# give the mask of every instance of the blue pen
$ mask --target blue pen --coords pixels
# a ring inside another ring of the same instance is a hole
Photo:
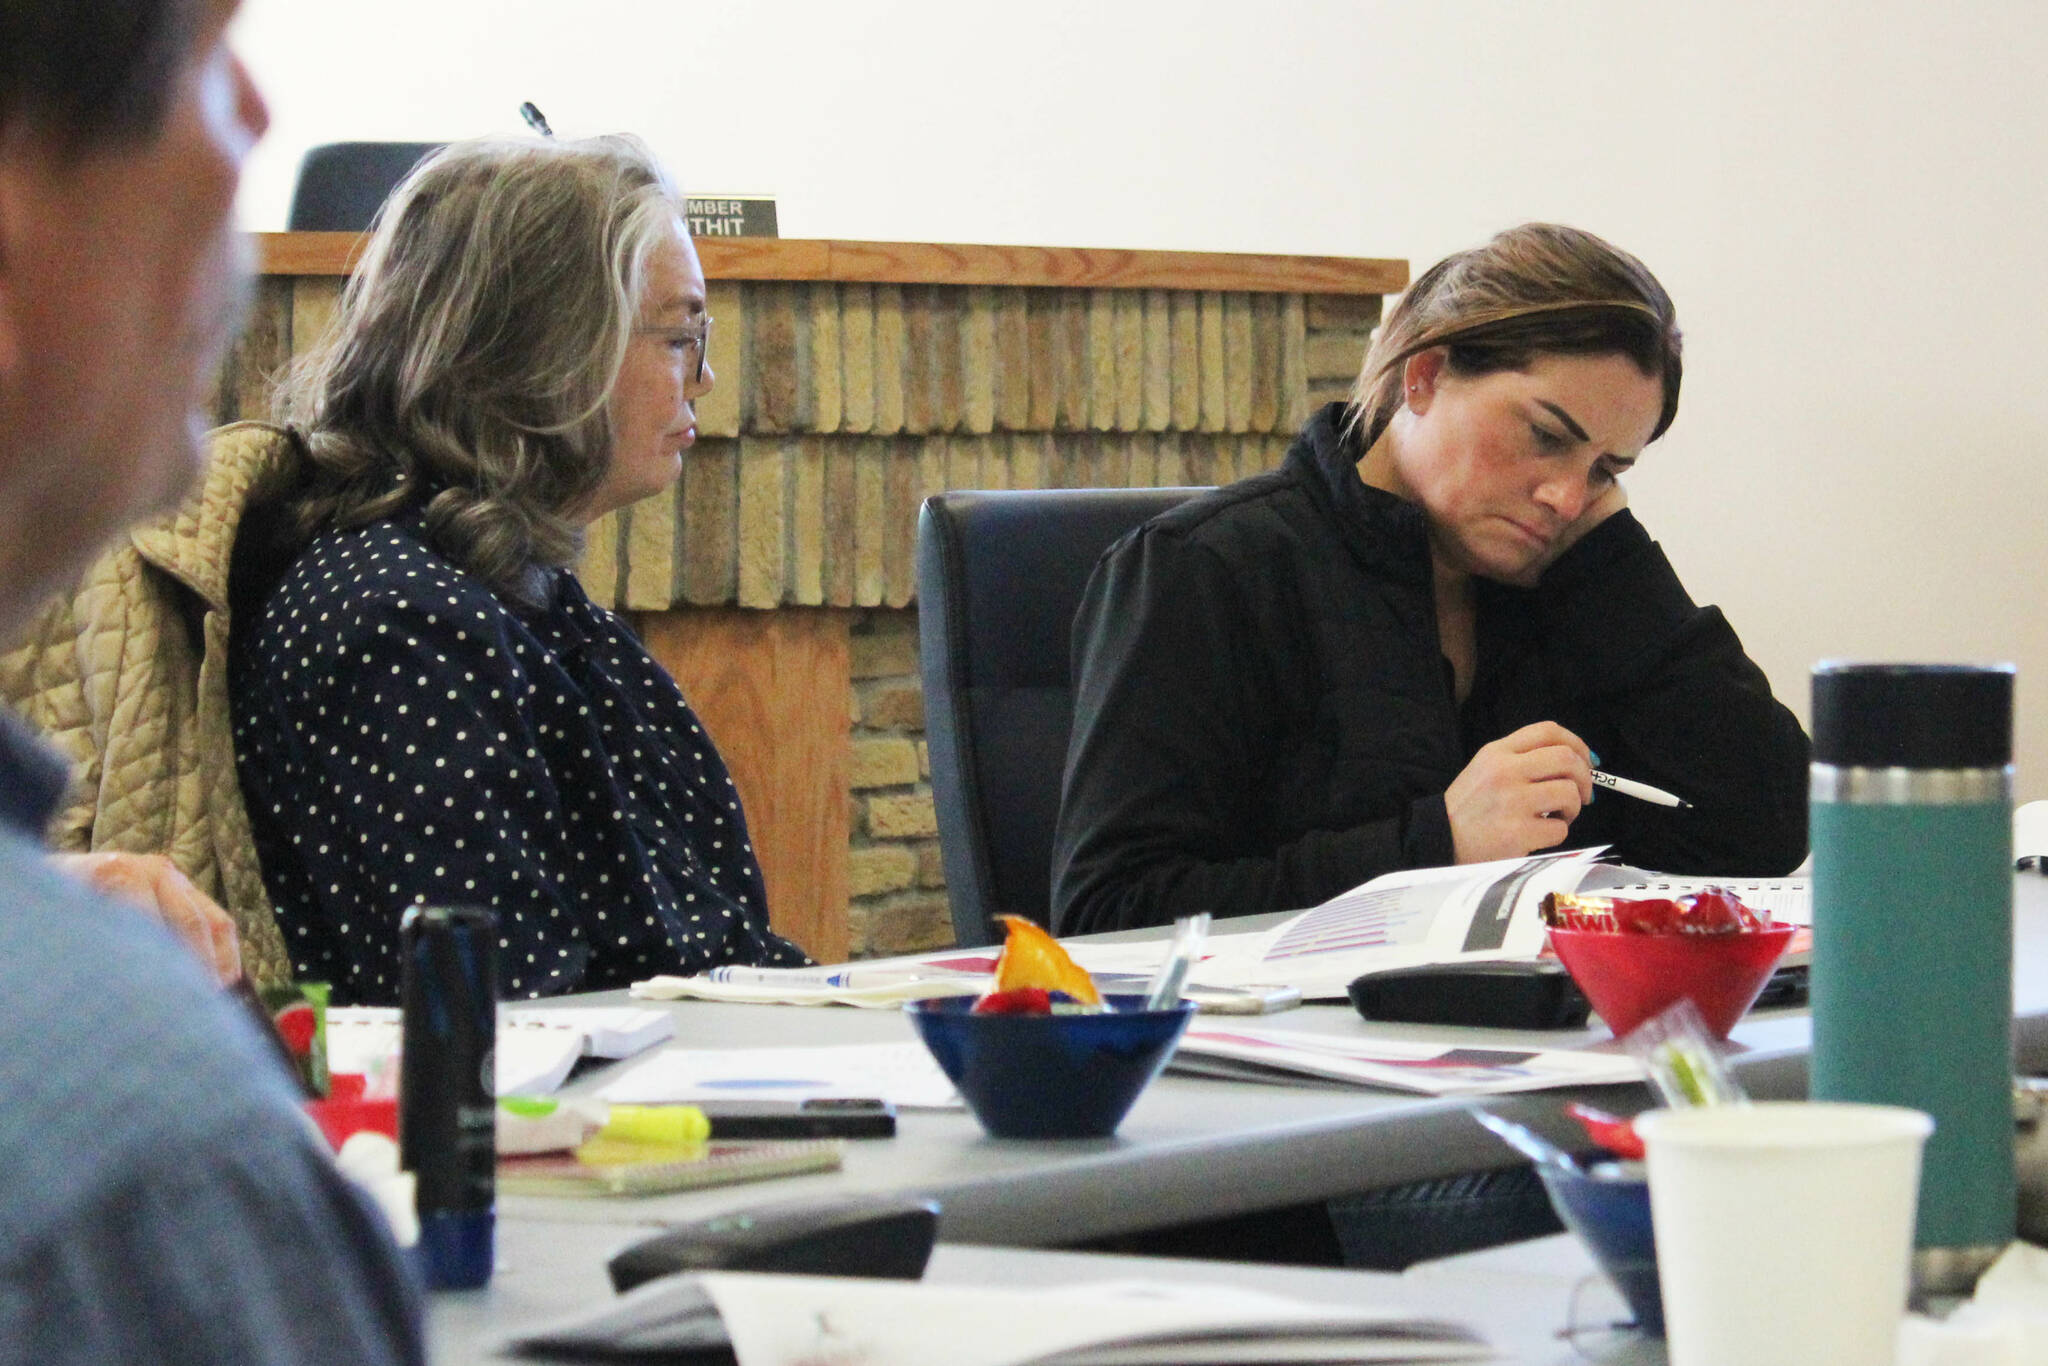
[[[1165,1010],[1178,1002],[1190,968],[1199,954],[1211,922],[1211,913],[1201,912],[1176,921],[1176,931],[1166,959],[1162,963],[1146,994],[1144,1009],[1150,1011]]]
[[[711,981],[728,985],[797,990],[856,990],[919,982],[931,979],[947,980],[970,975],[928,971],[919,967],[762,968],[745,965],[722,965],[703,974]]]

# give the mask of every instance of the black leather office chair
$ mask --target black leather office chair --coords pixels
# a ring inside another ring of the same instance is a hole
[[[343,142],[316,146],[305,153],[301,163],[286,226],[293,231],[363,231],[369,226],[378,208],[391,191],[422,159],[446,144],[407,142]]]
[[[1100,553],[1127,531],[1205,490],[1166,488],[943,493],[926,500],[919,517],[917,556],[921,667],[933,793],[956,938],[963,947],[996,942],[994,915],[1013,912],[1049,924],[1050,860],[1071,720],[1070,638],[1072,618]]]
[[[1177,488],[944,493],[927,500],[920,515],[917,556],[921,660],[932,783],[956,937],[962,946],[994,943],[994,914],[1019,913],[1045,923],[1049,917],[1050,857],[1071,723],[1071,620],[1100,553],[1129,529],[1205,490]],[[1524,1166],[1387,1188],[1286,1212],[1282,1223],[1257,1230],[1231,1219],[1121,1241],[1117,1250],[1181,1256],[1192,1243],[1243,1247],[1248,1257],[1282,1260],[1336,1259],[1350,1266],[1397,1271],[1415,1262],[1557,1231],[1560,1227],[1532,1170]]]

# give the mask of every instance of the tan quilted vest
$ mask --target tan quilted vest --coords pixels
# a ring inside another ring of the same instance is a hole
[[[237,780],[227,680],[230,554],[244,510],[291,472],[296,449],[279,428],[240,422],[209,435],[206,470],[199,488],[175,511],[136,530],[93,563],[71,598],[58,600],[36,621],[24,643],[0,655],[0,698],[40,729],[74,765],[74,784],[50,831],[51,844],[60,849],[161,853],[234,916],[246,972],[259,985],[289,981],[291,967],[265,890]]]

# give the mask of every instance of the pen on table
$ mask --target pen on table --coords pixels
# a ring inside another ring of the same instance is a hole
[[[1176,930],[1168,955],[1161,965],[1147,992],[1144,1008],[1149,1011],[1165,1010],[1178,1002],[1190,968],[1199,954],[1211,921],[1211,913],[1201,912],[1176,921]]]
[[[710,970],[705,976],[713,982],[757,987],[823,990],[853,990],[891,986],[930,980],[950,980],[987,974],[958,974],[919,967],[831,968],[802,969],[757,968],[744,965],[724,965]]]
[[[1595,768],[1590,776],[1595,787],[1601,787],[1657,805],[1679,809],[1691,809],[1691,803],[1652,785],[1616,776]]]

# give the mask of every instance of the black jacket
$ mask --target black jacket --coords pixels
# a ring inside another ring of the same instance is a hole
[[[1480,746],[1537,720],[1554,720],[1583,738],[1610,771],[1667,789],[1695,804],[1677,811],[1605,792],[1574,821],[1567,845],[1613,843],[1628,862],[1665,872],[1776,875],[1805,857],[1809,742],[1717,609],[1693,604],[1659,548],[1625,509],[1562,554],[1533,591],[1478,581],[1475,684],[1461,707],[1437,638],[1430,554],[1422,509],[1361,482],[1356,443],[1339,438],[1344,408],[1334,403],[1313,417],[1279,469],[1197,498],[1119,540],[1098,563],[1073,625],[1075,710],[1053,865],[1055,924],[1063,935],[1161,923],[1201,909],[1224,915],[1311,906],[1384,872],[1454,861],[1443,794]]]

